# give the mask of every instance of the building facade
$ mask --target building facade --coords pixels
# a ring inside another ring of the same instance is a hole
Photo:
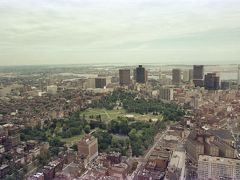
[[[58,87],[55,85],[49,85],[51,86],[47,86],[47,93],[52,94],[56,94],[57,92]]]
[[[131,81],[130,76],[130,69],[120,69],[119,72],[119,84],[122,86],[126,85],[130,85]]]
[[[172,72],[172,84],[175,85],[179,85],[181,82],[181,70],[179,69],[173,69]]]
[[[193,68],[193,79],[203,79],[204,75],[204,66],[202,65],[194,65]]]
[[[78,155],[85,157],[87,160],[87,162],[90,162],[98,156],[98,143],[97,138],[93,137],[95,136],[86,135],[78,144]]]
[[[229,90],[230,88],[230,82],[228,81],[221,81],[221,89],[224,90]]]
[[[181,151],[174,151],[172,155],[169,163],[167,169],[166,175],[164,179],[165,180],[170,180],[172,179],[177,180],[181,180],[185,179],[185,167],[186,153]]]
[[[95,88],[104,88],[106,86],[107,82],[106,83],[106,78],[95,78]]]
[[[203,87],[204,85],[203,77],[204,75],[204,66],[202,65],[194,65],[193,68],[193,83],[194,83],[196,87]]]
[[[143,84],[147,82],[147,72],[143,66],[141,65],[138,66],[140,67],[137,67],[135,72],[136,80],[137,83],[142,83]]]
[[[189,82],[190,80],[190,71],[188,70],[184,70],[183,73],[183,82]]]
[[[207,73],[205,76],[204,82],[204,86],[206,90],[218,90],[220,88],[219,83],[219,77],[215,74],[217,73]]]
[[[161,100],[172,101],[173,99],[173,89],[169,88],[160,88],[159,93],[159,97]]]
[[[198,171],[197,169],[198,174],[198,178],[199,180],[218,179],[229,179],[236,180],[240,179],[240,160],[236,159],[223,158],[219,157],[204,155],[200,155],[198,161]]]

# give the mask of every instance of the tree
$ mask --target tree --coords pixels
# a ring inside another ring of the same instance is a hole
[[[51,154],[51,155],[55,156],[59,156],[58,155],[60,151],[59,147],[52,147],[50,148]]]
[[[16,180],[16,178],[12,176],[8,175],[4,180]]]
[[[88,125],[87,124],[84,128],[85,133],[88,133],[86,134],[90,133],[90,126]]]
[[[127,135],[129,132],[128,121],[126,120],[120,120],[119,127],[119,132],[120,134]]]
[[[78,151],[78,147],[77,144],[75,144],[71,147],[74,151]]]
[[[98,139],[99,151],[102,152],[106,150],[109,146],[111,143],[112,139],[112,135],[107,132],[103,130],[97,130],[93,135]]]
[[[6,159],[8,161],[9,161],[14,157],[10,154],[8,153],[3,156],[5,160]]]
[[[54,137],[54,138],[50,140],[50,146],[56,147],[60,147],[64,145],[64,143],[60,141],[60,139],[56,137]]]
[[[44,166],[45,165],[49,162],[50,156],[50,154],[48,153],[44,153],[46,154],[41,154],[37,156],[38,162],[40,166]]]
[[[23,172],[25,175],[28,171],[28,170],[27,166],[23,166]]]

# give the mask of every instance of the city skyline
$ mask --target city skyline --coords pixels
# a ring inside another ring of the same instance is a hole
[[[190,0],[166,0],[168,1],[146,0],[135,1],[119,0],[115,1],[97,0],[92,1],[84,0],[81,1],[71,0],[66,1],[62,0],[51,1],[45,0],[38,2],[31,0],[24,0],[19,4],[17,0],[0,1],[0,20],[2,27],[0,30],[0,61],[1,65],[33,65],[56,64],[73,64],[128,63],[133,64],[142,63],[177,64],[235,64],[239,62],[240,38],[239,24],[240,10],[240,3],[236,0],[204,0],[200,1]]]
[[[0,0],[0,171],[0,179],[9,180],[15,179],[36,180],[76,179],[87,180],[149,180],[153,179],[170,180],[240,179],[240,20],[240,0],[39,0]]]

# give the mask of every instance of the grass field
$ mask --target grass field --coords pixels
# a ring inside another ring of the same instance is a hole
[[[158,120],[162,120],[162,115],[153,115],[151,114],[143,115],[136,113],[127,113],[126,110],[122,109],[115,109],[111,110],[95,108],[93,109],[90,108],[86,110],[82,112],[81,111],[81,115],[85,114],[86,119],[90,119],[89,115],[90,116],[93,115],[94,117],[98,115],[101,115],[102,120],[111,121],[109,120],[117,119],[117,117],[132,117],[136,120],[144,121],[148,121],[150,119],[155,120],[160,119]]]

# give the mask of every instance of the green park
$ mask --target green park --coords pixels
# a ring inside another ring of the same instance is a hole
[[[109,152],[114,151],[122,153],[124,155],[128,155],[129,149],[131,147],[133,156],[137,156],[141,155],[153,144],[155,135],[165,129],[166,125],[170,122],[175,122],[180,120],[184,114],[184,109],[173,103],[168,103],[153,99],[148,99],[138,96],[137,92],[118,90],[108,94],[97,100],[93,100],[86,109],[81,110],[71,114],[68,118],[58,119],[45,122],[44,126],[39,126],[32,128],[27,128],[22,131],[21,136],[22,140],[28,140],[47,141],[50,145],[49,155],[53,156],[57,156],[59,152],[66,150],[69,146],[76,150],[76,145],[84,135],[91,132],[94,136],[98,138],[99,152]]]

